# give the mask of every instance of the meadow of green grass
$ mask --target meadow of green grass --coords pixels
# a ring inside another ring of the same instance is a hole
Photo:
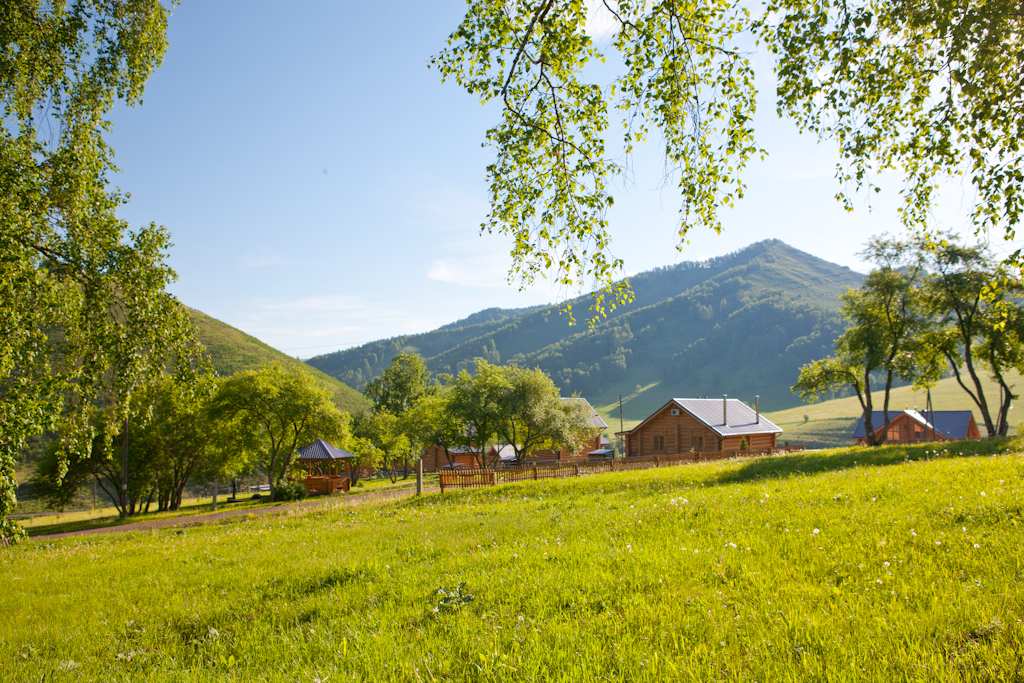
[[[0,551],[0,681],[658,681],[1020,680],[1024,674],[1024,519],[1024,462],[1006,440],[963,443],[937,453],[929,446],[848,449],[523,483],[351,507],[339,505],[191,528],[23,544]]]

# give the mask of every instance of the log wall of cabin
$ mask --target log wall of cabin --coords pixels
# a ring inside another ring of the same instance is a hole
[[[535,450],[526,456],[525,462],[562,461],[587,460],[589,451],[601,449],[600,442],[601,431],[595,431],[595,433],[587,440],[582,448],[575,455],[565,449],[561,449],[557,451],[550,449],[541,449]]]
[[[736,435],[729,436],[722,439],[722,446],[721,450],[732,451],[738,450],[761,451],[774,449],[776,445],[776,433],[769,433],[767,434],[758,434]],[[748,440],[746,449],[741,448],[744,439]]]
[[[703,452],[722,450],[721,439],[717,433],[702,422],[684,410],[680,410],[680,415],[676,416],[671,415],[672,406],[666,406],[649,419],[642,427],[633,430],[630,436],[638,451],[635,455],[645,456],[665,454],[678,454],[690,452],[694,435],[703,437]],[[664,436],[664,449],[655,450],[654,436]]]

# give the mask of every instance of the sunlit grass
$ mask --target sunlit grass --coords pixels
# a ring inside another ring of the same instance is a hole
[[[853,449],[524,483],[352,507],[336,505],[209,526],[18,546],[0,553],[0,615],[0,680],[94,681],[397,681],[1018,680],[1022,675],[1024,580],[1024,461],[988,441],[935,452],[930,447]],[[959,455],[976,447],[993,455]]]

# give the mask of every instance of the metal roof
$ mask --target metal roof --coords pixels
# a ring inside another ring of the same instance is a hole
[[[629,434],[638,429],[669,406],[674,404],[685,410],[721,436],[773,433],[783,433],[782,429],[761,415],[758,422],[758,413],[738,399],[727,399],[727,410],[728,424],[724,424],[722,420],[723,399],[697,398],[674,398],[630,430],[616,434]]]
[[[298,449],[299,456],[298,460],[308,461],[313,460],[337,460],[358,457],[353,454],[340,448],[338,448],[321,439],[318,439],[308,445]]]
[[[584,397],[562,397],[561,400],[566,401],[579,401],[586,405],[586,407],[590,409],[591,415],[589,419],[589,423],[591,427],[601,429],[606,429],[608,426]]]
[[[929,430],[934,426],[937,432],[947,438],[954,439],[966,438],[972,416],[972,411],[923,411],[905,410],[903,411],[889,411],[890,423],[898,416],[906,414],[912,419]],[[866,433],[863,415],[861,415],[851,438],[866,438]],[[885,420],[884,411],[872,411],[872,423],[876,430],[884,425]]]
[[[782,433],[782,429],[761,415],[758,422],[758,414],[754,409],[737,399],[685,398],[673,398],[674,402],[722,436],[769,433]],[[728,424],[723,423],[723,401],[726,401]]]

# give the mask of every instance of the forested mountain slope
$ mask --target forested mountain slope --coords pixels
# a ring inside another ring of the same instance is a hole
[[[495,363],[510,362],[545,369],[565,393],[581,392],[617,427],[617,395],[623,395],[627,418],[641,419],[670,397],[725,394],[750,401],[759,393],[765,406],[776,410],[800,403],[789,391],[802,364],[831,353],[833,341],[843,328],[839,297],[846,287],[859,287],[864,276],[792,248],[777,240],[767,240],[728,255],[702,262],[689,262],[649,271],[630,278],[636,296],[635,303],[616,309],[608,319],[589,329],[585,324],[571,327],[556,305],[516,310],[490,309],[427,333],[391,338],[310,359],[307,363],[358,389],[380,374],[398,352],[419,352],[433,372],[457,373],[479,357]],[[572,302],[575,310],[585,310],[590,300],[586,296]]]

